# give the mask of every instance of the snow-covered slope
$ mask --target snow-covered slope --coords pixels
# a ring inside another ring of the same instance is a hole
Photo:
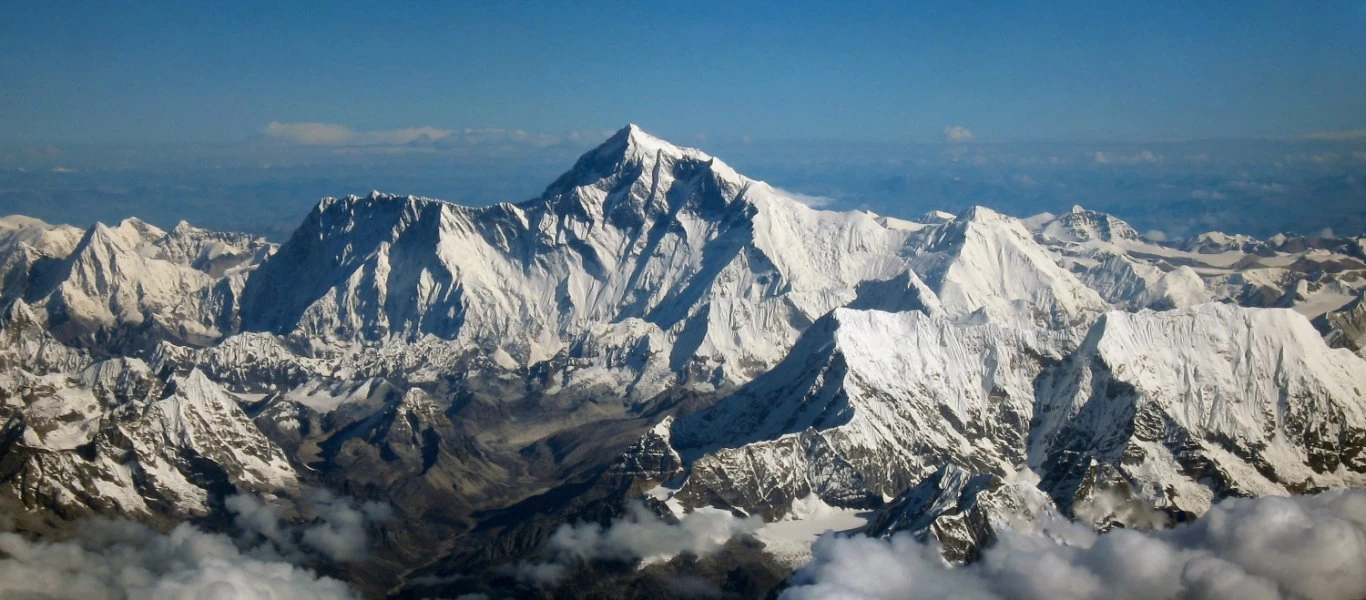
[[[1366,359],[1366,290],[1354,300],[1336,311],[1326,313],[1315,319],[1314,323],[1331,346],[1346,348]]]
[[[792,500],[814,493],[831,503],[857,506],[883,496],[894,496],[950,460],[981,471],[1006,473],[1025,460],[1026,442],[1033,413],[1033,382],[1049,363],[1059,361],[1070,343],[1066,335],[1037,329],[1017,329],[992,323],[966,324],[917,312],[892,313],[838,309],[810,329],[784,362],[711,408],[679,421],[673,428],[672,443],[690,463],[690,477],[679,495],[695,502],[719,501],[750,510],[781,513]]]
[[[89,228],[66,254],[42,254],[22,242],[8,257],[22,257],[6,268],[5,301],[24,300],[59,339],[109,353],[148,347],[163,339],[197,345],[210,343],[235,327],[237,298],[249,270],[274,248],[263,239],[245,235],[211,232],[182,223],[169,233],[137,219],[127,219],[113,227],[98,223]],[[65,249],[49,243],[57,252]]]
[[[1201,513],[1216,499],[1230,495],[1283,493],[1366,483],[1366,362],[1345,350],[1330,349],[1304,317],[1293,311],[1208,304],[1163,312],[1110,312],[1090,327],[1071,332],[951,321],[914,312],[897,314],[839,309],[813,327],[781,364],[711,408],[675,422],[669,440],[686,462],[686,482],[675,496],[688,504],[715,504],[780,515],[788,503],[812,493],[835,505],[873,505],[877,496],[894,496],[950,461],[977,473],[1007,477],[1026,464],[1042,478],[1040,485],[1067,512],[1107,489],[1168,511]]]
[[[19,215],[0,217],[0,253],[13,251],[21,243],[41,253],[51,256],[61,257],[70,254],[83,235],[82,231],[78,228],[67,225],[53,225],[38,219]]]
[[[971,209],[950,222],[920,231],[910,244],[913,268],[938,296],[941,306],[952,315],[980,311],[991,320],[1049,327],[1064,327],[1085,323],[1110,307],[1099,295],[1056,264],[1050,255],[1035,243],[1021,221],[979,206]]]
[[[282,450],[258,430],[232,397],[197,371],[160,380],[145,363],[136,359],[117,358],[95,363],[76,372],[38,375],[13,365],[0,376],[0,414],[6,421],[0,451],[7,457],[0,469],[0,499],[30,511],[52,511],[66,519],[91,514],[130,516],[156,520],[206,515],[227,488],[263,494],[290,493],[298,489],[297,477]]]
[[[316,341],[412,341],[428,335],[528,364],[551,358],[580,336],[602,326],[659,331],[672,370],[682,370],[693,361],[708,370],[720,367],[725,379],[744,378],[777,361],[804,327],[832,308],[853,300],[859,282],[890,278],[905,267],[896,252],[907,233],[884,225],[865,213],[836,213],[809,209],[766,184],[741,177],[723,163],[699,151],[674,147],[630,126],[587,155],[537,199],[522,204],[469,208],[433,200],[382,195],[324,200],[294,235],[247,283],[242,314],[245,329],[273,331]]]
[[[1329,487],[1366,484],[1366,363],[1346,350],[1329,348],[1304,316],[1289,310],[1240,308],[1221,304],[1209,304],[1161,313],[1109,313],[1093,327],[1080,349],[1038,381],[1037,425],[1031,435],[1030,464],[1043,475],[1042,485],[1066,509],[1082,494],[1105,479],[1116,479],[1152,504],[1201,514],[1217,497],[1297,492]]]
[[[1327,239],[1280,235],[1267,240],[1212,232],[1181,243],[1160,243],[1142,238],[1124,221],[1103,213],[1076,207],[1059,217],[1047,213],[1023,220],[1040,244],[1049,250],[1055,260],[1115,306],[1131,310],[1146,308],[1163,310],[1216,301],[1259,307],[1291,307],[1312,319],[1344,306],[1366,286],[1366,257],[1361,256],[1359,239]]]

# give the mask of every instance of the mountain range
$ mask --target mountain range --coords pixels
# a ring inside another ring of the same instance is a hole
[[[651,586],[686,575],[743,597],[775,593],[823,528],[934,539],[949,560],[973,560],[1007,528],[1027,528],[1051,514],[1097,529],[1157,527],[1196,519],[1224,498],[1308,493],[1366,485],[1366,239],[1279,235],[1264,240],[1213,232],[1179,242],[1149,241],[1116,216],[1082,209],[1016,218],[982,207],[909,219],[811,208],[799,196],[740,174],[715,157],[660,140],[631,125],[616,133],[530,201],[476,207],[379,193],[322,200],[284,243],[180,224],[168,231],[137,219],[82,229],[19,217],[0,218],[0,506],[18,532],[60,540],[90,517],[118,517],[165,529],[186,519],[215,532],[240,528],[232,497],[259,497],[296,522],[317,490],[392,507],[393,517],[376,525],[367,557],[348,566],[310,558],[309,567],[345,580],[366,596],[416,597],[500,592],[534,596],[687,594]],[[720,522],[726,535],[707,552],[578,553],[577,563],[546,558],[584,523],[643,525],[650,518],[681,527]],[[559,577],[521,577],[532,567]]]

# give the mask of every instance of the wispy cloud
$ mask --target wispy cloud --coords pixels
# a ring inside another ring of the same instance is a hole
[[[826,196],[805,194],[775,187],[774,190],[780,194],[788,197],[800,203],[812,208],[827,208],[838,202],[833,198]]]
[[[1366,140],[1366,129],[1359,129],[1357,130],[1327,131],[1323,131],[1306,134],[1302,139],[1324,141],[1343,141]]]
[[[975,134],[966,127],[956,125],[954,126],[946,126],[943,133],[945,141],[950,143],[969,142],[975,140]]]
[[[1094,164],[1101,165],[1133,165],[1156,164],[1161,163],[1164,158],[1160,155],[1155,153],[1150,150],[1144,149],[1132,155],[1116,155],[1101,151],[1096,151],[1091,154],[1091,159]]]
[[[495,144],[503,143],[543,147],[560,143],[562,139],[557,136],[516,129],[487,128],[445,129],[427,126],[367,131],[359,131],[340,124],[312,122],[282,122],[274,121],[264,128],[261,133],[267,138],[281,143],[314,146],[385,146],[426,145],[441,146]],[[586,135],[577,132],[569,138],[575,142]]]

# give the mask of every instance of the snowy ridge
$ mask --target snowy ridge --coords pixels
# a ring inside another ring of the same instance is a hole
[[[794,499],[814,493],[831,503],[857,506],[871,498],[896,495],[949,460],[993,472],[1008,472],[1025,459],[1025,441],[1033,410],[1033,381],[1050,361],[1060,360],[1069,343],[1065,336],[1033,329],[1021,330],[990,324],[965,324],[914,312],[892,313],[839,309],[810,329],[786,361],[710,409],[676,423],[671,439],[685,458],[691,458],[691,475],[680,495],[692,499],[719,498],[748,510],[779,511]]]
[[[779,359],[807,323],[854,298],[856,285],[866,280],[891,278],[905,267],[895,252],[907,233],[884,226],[865,213],[834,213],[809,209],[763,183],[745,179],[719,161],[697,151],[676,148],[630,126],[584,157],[539,199],[516,205],[468,208],[434,200],[377,194],[323,201],[290,241],[248,281],[242,313],[244,328],[289,334],[315,342],[413,340],[429,335],[488,353],[501,353],[524,365],[546,360],[598,325],[639,319],[661,331],[671,370],[685,370],[690,362],[722,368],[723,380],[740,380]]]
[[[1093,328],[1086,342],[1062,367],[1040,381],[1040,418],[1030,446],[1030,466],[1052,470],[1043,483],[1063,505],[1069,504],[1071,478],[1094,465],[1110,467],[1151,504],[1201,514],[1215,498],[1233,494],[1265,495],[1366,483],[1366,464],[1361,450],[1366,437],[1366,364],[1348,351],[1330,349],[1303,316],[1288,310],[1238,308],[1217,303],[1160,313],[1109,313]]]
[[[1207,304],[1164,312],[1110,312],[1092,326],[1072,333],[948,321],[912,312],[896,314],[839,309],[812,328],[783,363],[709,409],[676,422],[670,438],[687,464],[687,482],[676,496],[686,503],[714,503],[779,515],[791,501],[812,493],[837,506],[866,506],[878,495],[894,496],[950,461],[975,472],[1006,477],[1026,463],[1043,478],[1039,486],[1068,512],[1107,489],[1166,510],[1200,514],[1217,498],[1243,494],[1264,495],[1366,483],[1366,362],[1346,351],[1329,349],[1305,318],[1294,311]]]
[[[1290,307],[1312,318],[1337,310],[1359,295],[1366,285],[1366,256],[1361,251],[1361,239],[1324,239],[1280,234],[1267,240],[1210,232],[1179,244],[1145,240],[1123,221],[1106,214],[1075,207],[1071,212],[1058,216],[1045,213],[1023,221],[1058,263],[1116,306],[1130,310],[1149,308],[1162,310],[1215,301],[1258,307]]]

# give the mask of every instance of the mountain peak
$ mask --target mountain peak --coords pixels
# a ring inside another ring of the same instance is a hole
[[[741,187],[749,181],[719,160],[698,149],[681,147],[647,133],[636,124],[628,124],[597,147],[583,154],[572,168],[550,185],[543,197],[558,197],[578,187],[606,185],[610,189],[622,179],[652,182],[657,170],[671,179],[679,174],[706,170],[735,187]]]
[[[634,123],[629,123],[589,154],[604,157],[611,157],[626,161],[651,159],[663,155],[677,160],[686,158],[702,161],[712,160],[711,156],[697,149],[680,147],[650,134]]]
[[[1010,218],[984,206],[979,205],[975,205],[962,213],[956,220],[966,222],[989,223],[1010,220]]]

